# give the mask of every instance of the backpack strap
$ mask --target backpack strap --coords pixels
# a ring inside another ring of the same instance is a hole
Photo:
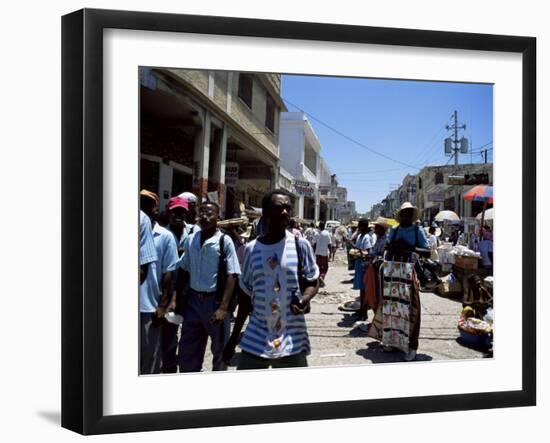
[[[225,237],[226,235],[222,233],[219,242],[219,251],[220,251],[218,267],[218,273],[216,289],[218,292],[222,289],[221,286],[225,283],[226,275],[222,275],[226,273],[225,259],[226,261],[225,244]]]
[[[298,263],[297,267],[298,275],[298,279],[303,274],[302,263],[302,258],[300,249],[299,244],[299,239],[298,235],[295,235],[295,245],[297,256]]]

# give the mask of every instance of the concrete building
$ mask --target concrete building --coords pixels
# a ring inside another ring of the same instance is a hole
[[[174,69],[140,68],[140,121],[141,187],[149,189],[160,194],[162,210],[171,196],[191,190],[200,197],[218,200],[226,217],[237,215],[240,202],[256,207],[261,206],[261,195],[278,184],[279,142],[279,120],[281,111],[287,110],[280,96],[282,76],[274,74],[255,74],[232,72]]]
[[[301,112],[282,112],[280,116],[280,129],[279,142],[280,166],[294,177],[295,192],[298,197],[297,211],[295,214],[301,219],[318,222],[320,218],[320,200],[319,189],[321,169],[321,144],[305,114]]]
[[[431,166],[423,168],[416,176],[416,198],[415,203],[422,213],[422,220],[430,222],[437,213],[442,210],[452,210],[458,213],[462,217],[474,217],[483,209],[483,203],[464,200],[463,195],[475,185],[455,185],[449,184],[449,176],[457,175],[474,174],[484,173],[488,175],[490,186],[493,182],[493,166],[491,162],[486,164],[466,164],[442,166]],[[455,192],[458,192],[459,198],[459,207],[455,207]]]

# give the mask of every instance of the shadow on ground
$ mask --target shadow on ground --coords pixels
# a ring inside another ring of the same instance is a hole
[[[367,343],[366,348],[357,350],[356,354],[374,363],[403,363],[403,352],[399,351],[387,352],[383,350],[383,346],[378,342]],[[415,361],[433,361],[432,357],[426,354],[418,353]]]

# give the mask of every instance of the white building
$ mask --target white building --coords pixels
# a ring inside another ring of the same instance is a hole
[[[294,177],[295,192],[298,198],[296,215],[301,219],[319,221],[320,217],[320,199],[319,188],[321,172],[321,144],[305,114],[301,112],[281,112],[280,117],[279,146],[280,166]]]

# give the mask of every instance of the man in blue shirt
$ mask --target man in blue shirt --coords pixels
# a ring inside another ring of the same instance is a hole
[[[139,254],[140,276],[139,301],[140,321],[140,374],[153,374],[160,358],[160,323],[157,318],[156,305],[159,295],[159,289],[157,279],[156,267],[157,255],[153,240],[150,218],[140,209],[139,218]]]
[[[175,271],[178,260],[177,244],[174,235],[168,230],[160,226],[157,220],[159,212],[159,197],[153,192],[144,189],[140,193],[140,207],[147,214],[151,221],[152,227],[153,240],[156,250],[158,259],[155,264],[157,273],[156,279],[161,295],[156,308],[157,316],[162,324],[161,333],[161,361],[159,360],[159,367],[155,369],[155,373],[159,373],[161,365],[163,373],[177,372],[176,352],[177,344],[177,332],[178,326],[170,323],[165,320],[165,315],[174,303]]]
[[[179,360],[180,372],[201,372],[208,336],[211,340],[211,349],[213,356],[213,371],[226,370],[227,366],[223,361],[223,349],[229,337],[229,322],[228,309],[240,269],[234,245],[229,236],[222,234],[217,228],[220,207],[214,202],[205,202],[199,207],[198,222],[201,229],[185,239],[183,255],[178,264],[182,271],[178,277],[178,291],[189,283],[189,287],[183,299],[176,302],[184,305],[176,308],[183,313],[184,319],[179,347]]]

